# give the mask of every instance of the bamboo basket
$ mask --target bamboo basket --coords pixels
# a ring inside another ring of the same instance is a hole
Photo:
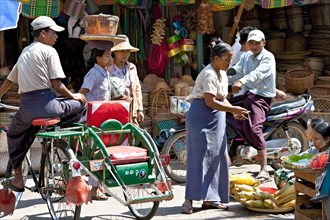
[[[312,97],[313,98],[329,98],[330,100],[330,86],[328,85],[315,85],[308,88],[308,95],[309,93]]]
[[[316,79],[315,84],[316,85],[330,85],[330,76],[320,76]]]
[[[316,118],[320,118],[324,120],[329,123],[330,123],[330,98],[317,98],[313,99],[313,102],[315,109],[314,111],[309,113],[309,118],[311,119]]]
[[[304,59],[305,64],[311,69],[314,70],[322,72],[324,67],[324,62],[322,58],[318,57],[308,57]]]
[[[319,4],[317,5],[312,7],[309,11],[311,16],[310,17],[314,26],[330,26],[330,15],[329,17],[330,11],[330,4]]]
[[[286,90],[287,93],[292,93],[296,95],[298,95],[302,94],[306,92],[308,88],[312,86],[314,82],[314,74],[311,70],[305,69],[306,70],[300,69],[294,69],[286,72],[285,76]]]

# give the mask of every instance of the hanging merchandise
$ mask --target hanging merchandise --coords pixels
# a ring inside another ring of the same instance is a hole
[[[160,18],[158,19],[157,19],[153,25],[153,33],[151,35],[151,40],[152,44],[160,45],[162,43],[162,39],[163,41],[165,35],[166,19]]]
[[[186,38],[188,37],[188,32],[186,28],[182,26],[182,18],[178,16],[177,15],[174,19],[173,17],[172,27],[174,28],[174,32],[176,35],[180,35],[181,37]]]
[[[112,5],[116,3],[116,0],[95,0],[95,3],[98,5]]]
[[[212,12],[210,8],[210,4],[209,4],[208,0],[202,0],[202,2],[198,8],[197,21],[197,32],[203,34],[211,34],[215,32],[214,21],[214,17]]]
[[[241,0],[209,0],[210,5],[210,9],[213,11],[218,11],[229,10],[234,8],[241,3]],[[263,0],[259,0],[261,1]]]
[[[183,26],[187,28],[190,33],[195,30],[196,30],[197,22],[197,11],[198,5],[196,4],[193,4],[189,5],[183,5],[178,7],[178,9],[179,13],[183,20],[182,22]]]
[[[117,2],[118,3],[122,5],[129,6],[131,7],[137,5],[138,1],[139,0],[116,0]]]
[[[48,16],[54,18],[59,16],[63,8],[63,4],[62,0],[31,0],[22,4],[22,15],[29,18],[35,18],[39,16]]]
[[[153,33],[151,34],[151,38],[152,46],[150,55],[148,59],[148,64],[150,72],[157,75],[157,76],[164,77],[165,75],[166,67],[168,63],[168,47],[167,42],[165,38],[166,19],[162,18],[159,18],[154,22],[153,27]]]
[[[151,0],[138,0],[136,4],[134,5],[129,5],[128,3],[127,7],[133,8],[137,9],[135,8],[144,9],[150,9],[152,6],[153,1]]]
[[[195,0],[160,0],[160,2],[162,5],[171,6],[183,5],[190,4],[195,4]]]
[[[84,13],[86,7],[85,0],[66,0],[66,1],[63,8],[63,12],[68,15],[76,18],[81,19],[83,17]]]

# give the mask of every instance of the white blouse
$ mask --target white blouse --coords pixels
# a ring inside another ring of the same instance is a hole
[[[225,71],[221,70],[219,71],[221,72],[216,72],[213,67],[209,64],[204,68],[198,76],[195,83],[195,86],[192,93],[192,98],[203,98],[204,93],[209,93],[213,95],[219,100],[224,100],[228,94],[228,79]]]

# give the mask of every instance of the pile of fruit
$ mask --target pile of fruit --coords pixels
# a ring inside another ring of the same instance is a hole
[[[294,185],[290,185],[277,191],[273,194],[265,191],[260,190],[258,186],[259,185],[258,181],[251,176],[245,175],[238,178],[234,178],[238,176],[230,177],[230,192],[232,196],[234,196],[235,200],[239,202],[246,207],[261,209],[283,209],[294,208],[295,204],[295,192]],[[244,183],[241,182],[244,178]],[[238,182],[235,180],[239,180]]]

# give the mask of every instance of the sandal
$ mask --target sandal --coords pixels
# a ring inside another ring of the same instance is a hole
[[[91,195],[92,200],[100,200],[105,201],[103,200],[108,200],[108,197],[103,193],[97,193],[99,194]]]
[[[207,209],[216,209],[227,210],[229,207],[221,203],[217,204],[218,205],[214,205],[211,203],[203,203],[201,208],[204,210]]]
[[[25,190],[23,186],[23,188],[19,188],[13,185],[11,181],[13,179],[11,178],[7,179],[5,179],[0,183],[2,184],[4,188],[9,189],[16,192],[24,192]]]
[[[255,179],[260,181],[260,183],[262,183],[270,179],[270,175],[269,174],[267,175],[258,175]]]
[[[186,214],[192,214],[193,212],[193,208],[191,202],[189,203],[191,204],[187,204],[187,201],[185,201],[182,206],[182,208],[181,213]]]

